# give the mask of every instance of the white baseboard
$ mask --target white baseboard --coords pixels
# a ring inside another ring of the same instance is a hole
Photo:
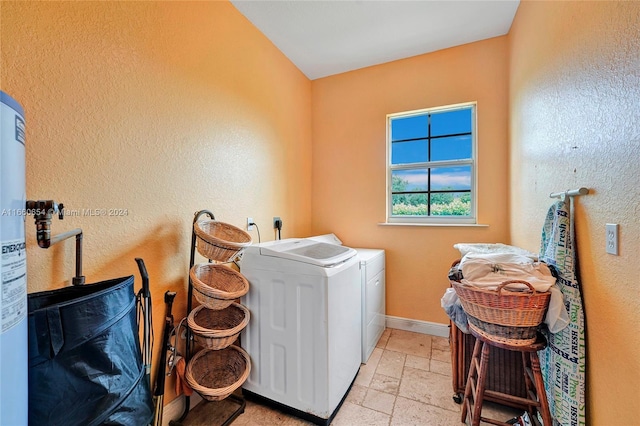
[[[165,405],[163,411],[162,426],[168,426],[170,421],[179,419],[182,415],[184,411],[184,403],[185,399],[184,394],[180,396],[175,398],[169,403]],[[194,391],[190,398],[190,410],[193,409],[196,405],[202,401],[202,399],[198,393]]]
[[[449,325],[405,318],[386,315],[386,327],[391,328],[436,336],[445,337],[449,337]]]

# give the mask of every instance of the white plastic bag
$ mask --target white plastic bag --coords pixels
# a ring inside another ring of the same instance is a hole
[[[557,333],[569,325],[570,322],[564,301],[564,297],[557,285],[553,285],[549,290],[551,294],[549,305],[545,317],[544,321],[551,333]]]
[[[468,323],[467,316],[455,291],[453,288],[447,288],[441,300],[441,305],[449,317],[462,332],[468,334]]]
[[[441,299],[441,304],[442,308],[446,310],[451,307],[457,302],[459,301],[459,299],[454,289],[450,287],[446,289],[445,293]]]

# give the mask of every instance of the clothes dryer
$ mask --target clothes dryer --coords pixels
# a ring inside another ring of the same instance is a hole
[[[385,262],[385,251],[381,249],[368,249],[356,248],[360,264],[361,275],[362,321],[362,363],[366,363],[375,348],[385,329],[386,325]]]

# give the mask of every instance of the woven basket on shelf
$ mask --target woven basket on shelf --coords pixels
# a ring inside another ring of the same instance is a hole
[[[547,309],[551,292],[537,292],[530,283],[520,280],[511,280],[501,283],[495,291],[471,286],[452,280],[451,284],[455,290],[465,311],[469,317],[469,323],[472,328],[484,336],[502,343],[519,344],[531,344],[535,339],[537,328],[543,320]],[[506,288],[509,284],[524,284],[528,287],[528,291],[511,291]]]
[[[248,323],[250,318],[250,311],[244,306],[237,303],[233,303],[225,309],[219,310],[212,310],[203,305],[201,305],[191,311],[188,316],[187,322],[194,335],[194,339],[203,346],[210,349],[223,349],[235,342],[238,336]]]
[[[219,401],[225,398],[242,385],[249,375],[251,369],[249,356],[244,350],[236,346],[232,345],[220,350],[204,349],[197,353],[189,362],[186,369],[185,377],[189,385],[205,399],[209,401]]]
[[[195,223],[193,228],[197,239],[197,250],[203,256],[209,259],[221,262],[227,262],[232,260],[236,256],[245,248],[251,244],[251,235],[239,228],[226,223],[213,220],[203,220]]]
[[[190,277],[195,291],[194,294],[197,300],[203,305],[214,310],[219,310],[228,307],[235,300],[245,295],[249,289],[249,284],[245,277],[240,273],[224,265],[207,263],[205,264],[197,264],[192,267],[190,271]]]

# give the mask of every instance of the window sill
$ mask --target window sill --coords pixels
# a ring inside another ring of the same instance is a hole
[[[476,227],[480,228],[489,227],[489,224],[481,224],[459,223],[392,223],[386,222],[384,223],[378,223],[378,225],[383,226],[399,226],[422,227]]]

